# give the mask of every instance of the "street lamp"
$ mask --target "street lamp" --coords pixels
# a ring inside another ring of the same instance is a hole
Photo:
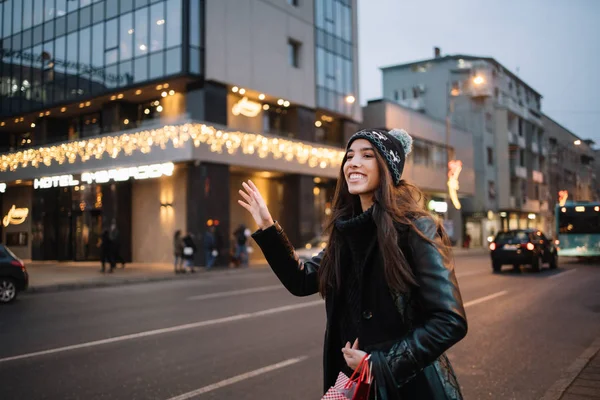
[[[462,93],[460,87],[450,87],[450,79],[447,83],[446,94],[447,105],[446,120],[446,148],[447,158],[448,196],[456,209],[461,210],[461,204],[458,195],[458,191],[459,187],[458,178],[462,169],[462,161],[458,160],[454,160],[450,148],[451,120],[451,116],[454,111],[454,98],[460,96]],[[485,82],[485,78],[479,74],[472,78],[472,83],[476,86],[482,86]]]

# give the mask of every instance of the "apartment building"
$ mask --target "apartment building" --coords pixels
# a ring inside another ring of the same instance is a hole
[[[548,218],[550,212],[547,175],[548,141],[543,129],[541,106],[541,95],[516,75],[493,58],[467,55],[441,55],[441,51],[436,47],[434,58],[382,68],[383,78],[383,97],[439,120],[447,120],[451,132],[456,128],[471,132],[473,140],[475,192],[472,198],[466,198],[463,203],[464,232],[470,236],[474,246],[485,245],[487,240],[501,229],[534,227],[547,229],[550,222]]]

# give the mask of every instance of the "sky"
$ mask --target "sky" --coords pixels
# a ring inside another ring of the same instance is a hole
[[[600,148],[600,0],[364,0],[358,0],[358,34],[360,101],[363,106],[368,100],[380,98],[382,94],[380,67],[432,58],[434,46],[441,47],[442,55],[461,54],[492,57],[518,76],[531,87],[542,95],[542,111],[547,115],[583,139],[590,138],[596,142],[596,148]]]

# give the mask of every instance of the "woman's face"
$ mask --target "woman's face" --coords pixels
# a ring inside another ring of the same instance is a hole
[[[347,158],[343,168],[344,175],[348,186],[349,192],[354,195],[372,195],[379,185],[380,177],[379,167],[375,155],[375,150],[369,141],[362,139],[357,139],[351,145],[347,152]]]

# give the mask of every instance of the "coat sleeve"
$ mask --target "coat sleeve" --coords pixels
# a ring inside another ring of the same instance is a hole
[[[420,306],[420,312],[425,314],[420,325],[414,327],[410,333],[398,342],[394,343],[390,350],[384,355],[398,384],[402,385],[439,357],[452,346],[463,338],[467,332],[467,321],[457,281],[453,267],[445,264],[442,255],[435,246],[422,238],[415,232],[411,231],[409,235],[409,243],[412,252],[413,268],[418,285],[417,294],[417,300]],[[432,219],[423,217],[414,222],[424,236],[441,245],[441,240],[436,229],[436,225]]]
[[[259,230],[252,234],[252,237],[261,249],[269,265],[281,282],[292,295],[299,296],[308,296],[318,292],[318,271],[324,252],[324,250],[310,260],[305,262],[301,262],[289,240],[277,222],[276,224],[264,230]]]

